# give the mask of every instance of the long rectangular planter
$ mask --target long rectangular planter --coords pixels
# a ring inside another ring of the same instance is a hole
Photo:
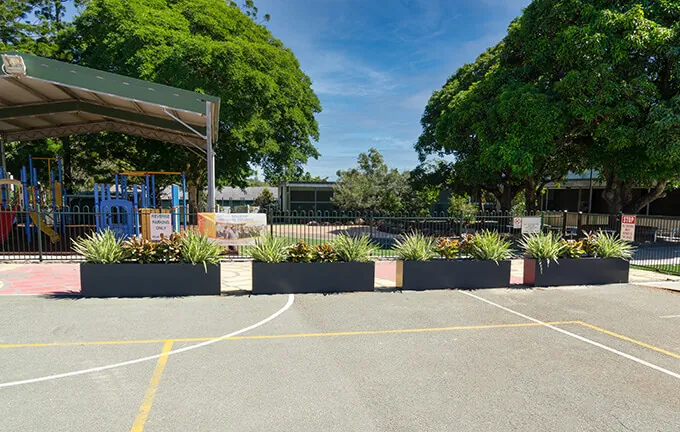
[[[524,258],[524,276],[523,280],[525,285],[543,286],[592,285],[622,283],[627,283],[629,279],[629,262],[621,259],[584,258],[576,259],[559,259],[557,263],[543,261],[540,266],[538,261],[534,259]]]
[[[221,291],[220,265],[207,265],[207,272],[203,265],[195,265],[182,263],[160,264],[145,264],[131,263],[109,264],[89,264],[85,263],[80,265],[81,289],[81,294],[86,297],[141,297],[174,296],[220,295]]]
[[[455,288],[471,289],[505,287],[509,286],[511,269],[509,261],[502,261],[498,262],[490,261],[462,260],[433,260],[431,261],[397,261],[397,286],[405,290],[425,290]]]
[[[375,278],[375,262],[302,263],[274,263],[252,262],[252,286],[253,294],[327,293],[338,292],[373,291]]]

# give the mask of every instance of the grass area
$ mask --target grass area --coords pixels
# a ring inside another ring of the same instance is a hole
[[[644,266],[638,265],[632,265],[631,267],[636,269],[656,271],[661,273],[673,275],[680,275],[680,264],[653,264]]]

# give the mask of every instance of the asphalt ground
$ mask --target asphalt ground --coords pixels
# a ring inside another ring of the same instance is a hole
[[[413,292],[382,292],[338,295],[238,296],[155,299],[80,299],[5,296],[0,298],[0,431],[417,431],[680,431],[680,293],[629,285],[597,287]],[[214,339],[248,329],[227,340]]]

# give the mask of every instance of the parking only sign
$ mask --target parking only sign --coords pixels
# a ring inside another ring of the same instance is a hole
[[[152,241],[157,241],[161,240],[161,235],[166,238],[169,238],[173,231],[172,222],[172,215],[168,213],[154,213],[149,215],[150,217],[150,236]]]
[[[623,215],[621,222],[621,230],[620,235],[621,239],[628,241],[634,241],[635,235],[636,216],[632,215]]]
[[[513,229],[520,229],[522,226],[522,218],[520,217],[514,217],[513,220]]]

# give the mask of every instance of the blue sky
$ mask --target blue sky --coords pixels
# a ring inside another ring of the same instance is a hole
[[[320,140],[317,146],[322,155],[318,160],[311,160],[307,167],[312,174],[334,178],[337,170],[354,166],[358,154],[374,146],[382,153],[389,165],[401,169],[411,169],[418,163],[413,146],[420,133],[420,118],[431,93],[442,86],[446,79],[461,65],[473,61],[482,52],[502,39],[510,22],[531,1],[520,0],[255,0],[261,14],[270,13],[272,18],[267,25],[274,35],[294,51],[303,69],[312,78],[314,90],[321,100],[323,111],[318,117],[320,128]]]

